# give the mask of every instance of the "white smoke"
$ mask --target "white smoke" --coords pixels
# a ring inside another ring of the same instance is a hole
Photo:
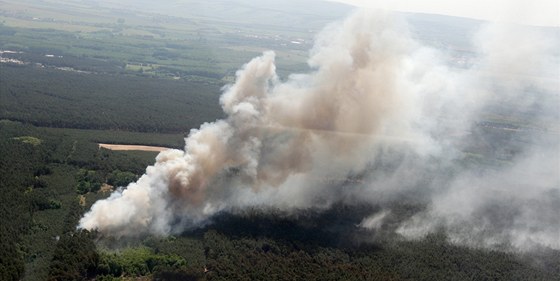
[[[397,232],[409,237],[421,237],[444,226],[451,241],[468,245],[495,248],[507,248],[511,247],[522,250],[529,250],[537,245],[560,250],[560,191],[558,187],[560,185],[558,165],[550,165],[552,159],[560,160],[558,152],[549,150],[536,153],[501,171],[493,171],[483,174],[463,174],[457,178],[442,192],[434,195],[433,200],[427,211],[417,214],[399,228]]]
[[[501,164],[459,173],[431,195],[430,203],[427,210],[416,215],[401,225],[397,232],[408,237],[422,237],[443,227],[452,242],[469,245],[503,249],[531,250],[536,247],[560,248],[560,161],[558,114],[560,107],[560,66],[557,53],[558,39],[528,28],[497,25],[482,28],[475,39],[480,54],[478,63],[460,76],[469,81],[470,94],[452,101],[456,105],[466,104],[468,118],[462,123],[472,127],[474,122],[483,118],[495,119],[494,114],[500,118],[511,118],[505,123],[518,125],[506,126],[492,123],[485,125],[491,137],[486,139],[470,139],[478,145],[491,147],[489,153],[495,153],[497,158],[503,160]],[[455,146],[466,151],[469,147]]]
[[[397,200],[402,196],[414,196],[428,205],[427,209],[401,224],[397,232],[408,237],[420,237],[444,226],[453,242],[486,246],[509,244],[520,250],[537,245],[560,249],[559,228],[560,189],[557,132],[534,132],[543,136],[538,139],[532,137],[519,146],[514,135],[504,146],[516,152],[501,165],[493,164],[462,172],[465,155],[481,156],[472,150],[476,128],[488,128],[500,133],[509,129],[526,136],[529,129],[557,120],[557,115],[551,114],[558,100],[558,59],[553,53],[555,40],[542,40],[530,30],[511,32],[503,28],[487,28],[474,40],[481,52],[477,62],[467,69],[449,66],[443,54],[412,39],[404,21],[396,20],[393,15],[360,11],[343,22],[330,25],[318,36],[309,61],[310,73],[293,75],[283,82],[275,73],[274,52],[267,52],[251,61],[238,71],[236,82],[225,89],[220,101],[227,118],[203,125],[189,134],[184,151],[176,150],[162,152],[138,181],[95,203],[80,221],[80,227],[119,237],[143,234],[169,235],[202,224],[219,212],[258,207],[294,211],[305,209],[324,209],[337,202],[381,204]],[[493,119],[513,116],[509,123],[521,122],[526,127],[498,128],[492,123],[477,126],[484,118]],[[379,229],[388,210],[381,215],[364,219],[362,225],[371,229]],[[513,114],[505,114],[499,104],[515,107]],[[347,184],[351,175],[362,175],[352,184]],[[527,111],[537,106],[539,111]]]

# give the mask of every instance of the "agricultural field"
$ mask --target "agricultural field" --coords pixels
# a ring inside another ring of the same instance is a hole
[[[2,49],[29,52],[35,54],[89,58],[110,63],[116,63],[120,70],[132,73],[142,72],[142,64],[158,66],[148,68],[146,75],[162,77],[201,80],[220,80],[234,75],[237,68],[251,58],[263,51],[272,49],[278,53],[279,63],[286,70],[302,69],[314,33],[327,21],[332,18],[321,18],[307,30],[300,27],[295,29],[284,26],[256,26],[249,28],[245,22],[246,11],[237,11],[235,19],[227,18],[221,20],[205,17],[205,11],[199,11],[199,15],[184,13],[180,16],[161,14],[156,11],[150,13],[127,10],[123,12],[123,8],[111,1],[88,5],[77,1],[61,1],[65,9],[53,8],[52,3],[31,1],[5,1],[0,12],[1,33],[11,38],[2,37]],[[231,14],[231,10],[217,10],[218,12]],[[60,63],[55,59],[50,62],[55,65]],[[181,11],[192,10],[185,7]]]

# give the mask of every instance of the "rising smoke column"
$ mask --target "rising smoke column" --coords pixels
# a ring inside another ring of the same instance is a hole
[[[237,72],[236,82],[225,90],[220,100],[226,119],[204,124],[198,129],[192,130],[186,140],[185,151],[173,150],[161,153],[138,181],[114,193],[107,199],[96,202],[80,222],[80,228],[96,229],[103,233],[118,236],[148,233],[164,235],[202,222],[220,210],[249,205],[267,205],[285,208],[306,208],[318,204],[328,205],[332,198],[317,196],[321,187],[315,180],[327,176],[344,178],[349,171],[362,169],[369,159],[367,152],[388,123],[406,104],[399,81],[402,77],[401,69],[410,44],[399,28],[386,28],[395,24],[389,16],[360,13],[341,24],[332,26],[320,36],[309,62],[313,71],[309,74],[294,75],[282,83],[275,74],[274,53],[268,52],[254,59]],[[235,177],[223,180],[235,170]],[[401,125],[394,122],[393,131]]]
[[[490,28],[480,33],[475,41],[481,55],[472,67],[463,69],[451,68],[446,64],[444,55],[411,39],[405,24],[389,14],[358,12],[343,22],[332,24],[319,34],[308,62],[311,70],[308,74],[294,74],[282,82],[275,72],[274,53],[269,51],[252,60],[236,73],[236,82],[225,89],[219,101],[227,117],[191,131],[186,140],[185,151],[173,150],[162,152],[139,180],[115,192],[107,199],[96,202],[80,221],[79,227],[118,237],[145,234],[167,235],[200,225],[220,211],[234,211],[246,208],[277,209],[293,212],[308,209],[325,209],[337,202],[379,204],[401,201],[403,195],[425,203],[427,208],[403,223],[396,232],[408,238],[417,238],[442,228],[446,230],[451,241],[469,245],[493,247],[508,244],[517,249],[526,249],[535,245],[559,249],[560,223],[557,218],[560,194],[557,132],[526,141],[517,156],[501,167],[494,167],[488,171],[464,171],[461,162],[472,140],[471,133],[492,104],[516,101],[516,110],[525,112],[537,107],[530,117],[545,120],[556,107],[545,104],[558,103],[558,80],[542,78],[542,73],[557,68],[558,57],[550,56],[551,45],[534,34]],[[389,209],[365,219],[361,226],[377,230],[391,214]],[[348,176],[362,174],[363,181],[350,186],[341,184]]]

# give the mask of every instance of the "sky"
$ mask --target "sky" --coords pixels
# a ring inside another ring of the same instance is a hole
[[[433,0],[412,1],[407,0],[333,0],[332,1],[350,4],[355,6],[379,8],[383,9],[410,12],[427,13],[465,17],[498,22],[515,23],[539,26],[560,26],[560,0],[471,0],[467,1]]]

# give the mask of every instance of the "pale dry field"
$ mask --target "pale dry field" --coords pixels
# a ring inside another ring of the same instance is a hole
[[[122,151],[132,150],[141,151],[150,151],[159,152],[167,150],[172,148],[155,146],[134,145],[109,144],[107,144],[99,143],[99,147],[111,150]]]

